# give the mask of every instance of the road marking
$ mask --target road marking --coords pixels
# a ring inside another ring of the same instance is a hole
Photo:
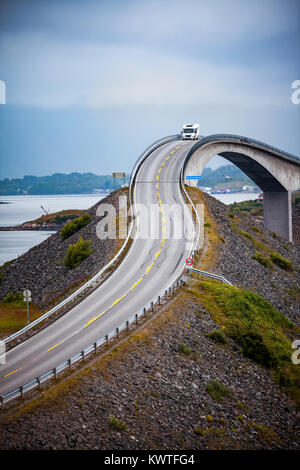
[[[135,282],[132,286],[130,290],[131,292],[143,279],[143,277],[141,277],[139,281]]]
[[[146,274],[150,271],[154,264],[154,262],[146,268],[145,273]]]
[[[47,352],[51,351],[52,350],[58,346],[59,346],[60,343],[57,344],[53,346],[54,347],[49,348]]]
[[[5,375],[4,374],[4,378],[5,378],[18,371],[20,369],[15,369],[15,370]]]
[[[155,262],[158,258],[161,252],[165,242],[166,238],[166,220],[159,191],[159,182],[160,174],[166,162],[170,157],[172,155],[182,146],[179,146],[169,154],[162,163],[158,171],[156,178],[157,182],[155,186],[157,190],[156,192],[156,196],[158,200],[159,206],[160,211],[162,215],[162,220],[163,226],[162,230],[164,237],[161,241],[161,248],[155,253],[154,260],[146,269],[145,272],[146,275],[151,270]],[[88,326],[99,318],[106,313],[123,299],[123,298],[127,296],[130,291],[134,290],[143,279],[142,276],[138,281],[133,284],[129,291],[125,292],[122,297],[116,299],[108,309],[96,317],[94,317],[87,322],[82,328],[84,328]],[[56,345],[48,350],[54,349],[57,345]]]

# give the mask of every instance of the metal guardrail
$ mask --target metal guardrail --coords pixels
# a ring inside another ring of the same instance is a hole
[[[221,281],[229,285],[233,286],[234,285],[230,282],[224,277],[220,275],[216,275],[216,274],[200,270],[195,268],[189,267],[187,267],[188,270],[196,273],[200,276],[201,275],[213,278]]]
[[[182,272],[176,280],[169,284],[169,285],[162,295],[155,298],[145,307],[141,311],[134,315],[115,330],[111,332],[68,360],[31,381],[4,395],[0,396],[0,406],[4,407],[5,403],[19,397],[23,397],[24,393],[36,388],[40,388],[41,384],[52,378],[56,378],[58,374],[69,368],[92,352],[96,352],[99,347],[114,337],[119,335],[125,328],[129,328],[133,321],[137,323],[139,318],[146,315],[150,308],[153,311],[155,304],[160,304],[163,294],[167,299],[169,291],[170,294],[184,282],[180,279]],[[13,335],[4,340],[5,343],[14,339],[22,334],[48,317],[60,308],[76,297],[102,274],[119,256],[124,249],[127,243],[133,227],[133,216],[129,233],[123,245],[115,257],[98,273],[83,286],[62,302],[34,322]],[[156,149],[166,143],[179,139],[179,135],[167,137],[156,142],[147,149],[139,158],[131,174],[130,189],[130,209],[132,209],[132,202],[131,189],[138,170],[146,158]]]
[[[3,409],[6,404],[19,397],[23,398],[24,394],[35,389],[40,389],[41,385],[53,378],[55,379],[59,374],[68,369],[71,369],[72,366],[80,361],[84,361],[86,357],[93,353],[95,354],[100,347],[104,345],[109,346],[109,341],[116,338],[118,339],[120,334],[121,333],[126,330],[128,332],[133,325],[138,326],[139,320],[143,318],[147,318],[149,312],[154,312],[155,306],[160,305],[164,298],[166,301],[180,286],[185,283],[181,280],[177,280],[157,297],[153,298],[151,302],[137,313],[124,322],[119,327],[112,331],[66,361],[51,369],[47,372],[25,384],[7,393],[0,396],[0,405]]]
[[[7,344],[30,330],[48,318],[74,300],[102,276],[107,269],[114,264],[123,252],[128,243],[133,231],[134,222],[132,218],[128,234],[122,246],[112,260],[108,263],[97,273],[82,286],[67,298],[34,321],[20,330],[1,341],[6,344]],[[170,136],[160,139],[155,142],[144,151],[137,160],[131,174],[129,190],[130,210],[131,212],[133,203],[132,198],[132,190],[135,178],[140,167],[147,157],[157,148],[166,143],[179,139],[181,135],[173,135],[175,136]]]

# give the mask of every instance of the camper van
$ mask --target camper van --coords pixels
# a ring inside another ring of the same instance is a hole
[[[182,139],[187,140],[197,140],[199,137],[199,124],[184,124],[181,133]]]

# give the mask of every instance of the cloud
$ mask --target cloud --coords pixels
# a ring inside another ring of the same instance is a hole
[[[289,72],[275,65],[265,65],[256,70],[247,65],[215,64],[204,60],[174,55],[166,52],[134,45],[105,44],[81,41],[63,41],[41,33],[21,33],[16,36],[8,33],[3,39],[0,53],[5,65],[8,103],[47,107],[58,107],[74,105],[90,107],[137,105],[188,105],[221,104],[260,107],[272,105],[283,105],[290,100],[290,81],[295,77],[289,77]]]

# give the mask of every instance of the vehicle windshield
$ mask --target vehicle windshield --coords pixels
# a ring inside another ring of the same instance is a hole
[[[193,128],[186,128],[188,129],[183,129],[183,132],[186,133],[191,133],[195,132],[195,129]]]

